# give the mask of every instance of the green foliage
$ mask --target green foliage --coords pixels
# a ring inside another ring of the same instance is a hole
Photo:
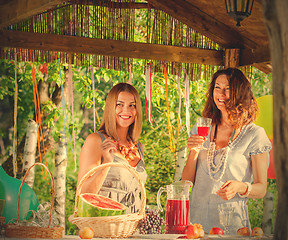
[[[13,61],[1,60],[0,63],[0,105],[3,119],[1,118],[2,123],[0,125],[0,136],[4,139],[9,138],[9,133],[8,128],[13,126],[13,116],[15,89],[15,74],[17,79],[18,90],[17,97],[17,104],[18,108],[17,113],[17,118],[22,120],[17,122],[17,128],[18,138],[22,138],[26,130],[26,126],[28,119],[33,118],[34,114],[34,105],[32,81],[31,72],[31,66],[21,62],[16,62],[16,74],[15,73],[15,65]],[[4,149],[8,152],[10,151],[10,146],[8,146]]]
[[[248,202],[249,216],[251,227],[252,230],[255,227],[261,227],[263,215],[263,199],[249,199]]]
[[[252,89],[252,90],[255,97],[256,98],[267,95],[272,95],[272,73],[268,75],[267,75],[259,70],[257,69],[253,69]]]

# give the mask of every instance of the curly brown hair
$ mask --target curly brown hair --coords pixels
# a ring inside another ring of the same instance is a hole
[[[230,95],[230,99],[226,102],[226,107],[228,114],[229,119],[233,124],[236,128],[240,127],[254,121],[258,110],[258,107],[254,96],[252,92],[250,83],[241,70],[234,68],[228,68],[223,70],[219,70],[213,74],[212,80],[209,86],[209,88],[206,94],[207,100],[203,111],[201,116],[211,118],[213,123],[220,124],[221,120],[221,111],[217,107],[213,99],[213,93],[215,85],[216,79],[221,75],[226,75],[229,82]]]

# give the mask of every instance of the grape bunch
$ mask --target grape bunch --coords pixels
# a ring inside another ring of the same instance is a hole
[[[161,226],[163,225],[164,221],[157,210],[153,210],[148,207],[145,208],[146,217],[139,222],[139,233],[142,234],[160,234],[162,233]]]

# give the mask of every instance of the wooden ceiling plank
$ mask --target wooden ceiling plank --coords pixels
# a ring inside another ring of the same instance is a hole
[[[272,63],[270,62],[266,62],[268,63],[261,63],[253,64],[254,68],[255,67],[266,74],[268,74],[272,73],[273,68],[272,67]]]
[[[0,5],[0,29],[10,25],[21,21],[43,12],[55,6],[64,2],[66,1],[64,0],[9,0],[11,1],[6,1],[5,4]]]
[[[155,44],[140,43],[116,40],[110,40],[61,35],[23,32],[19,31],[3,30],[0,33],[0,47],[10,47],[28,49],[65,52],[110,56],[129,58],[157,60],[161,61],[185,63],[195,63],[200,64],[215,65],[219,66],[223,65],[223,51],[183,47],[171,46]]]
[[[263,46],[259,47],[254,50],[247,49],[241,50],[240,59],[240,66],[246,66],[255,64],[260,63],[268,62],[271,61],[269,46],[267,45],[268,46]]]
[[[223,23],[218,21],[212,17],[202,11],[188,2],[184,0],[147,0],[154,8],[162,10],[183,23],[209,38],[223,47],[228,48],[246,48],[255,49],[257,45],[254,41],[249,40],[249,39],[242,36],[237,32],[234,31],[227,26]],[[226,4],[222,2],[220,3]]]

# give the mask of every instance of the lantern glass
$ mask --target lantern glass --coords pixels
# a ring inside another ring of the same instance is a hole
[[[254,0],[225,0],[226,10],[228,15],[234,19],[237,23],[236,26],[240,26],[240,22],[249,16],[250,16],[252,9]]]

